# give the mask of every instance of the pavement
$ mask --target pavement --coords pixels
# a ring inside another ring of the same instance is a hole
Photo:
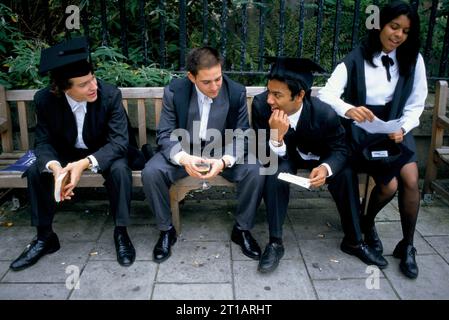
[[[171,257],[160,265],[152,262],[152,250],[158,236],[155,220],[142,196],[132,202],[132,224],[128,230],[137,252],[136,262],[131,267],[122,267],[117,263],[113,241],[113,222],[108,213],[108,202],[100,199],[89,200],[89,194],[82,199],[61,205],[55,218],[54,229],[60,238],[62,247],[58,252],[44,257],[34,266],[19,272],[9,270],[10,263],[19,255],[35,234],[35,229],[29,226],[29,208],[26,203],[16,211],[8,210],[9,201],[3,204],[0,214],[0,300],[30,299],[93,300],[135,300],[246,300],[322,300],[363,299],[378,300],[449,299],[449,204],[435,196],[433,203],[421,206],[415,238],[419,276],[416,280],[407,279],[399,270],[399,261],[392,256],[393,249],[402,236],[396,199],[386,206],[377,217],[377,229],[384,245],[384,254],[390,265],[383,270],[367,266],[356,258],[339,251],[342,232],[336,207],[327,191],[302,192],[294,188],[284,229],[285,254],[278,268],[271,274],[260,274],[257,270],[257,262],[244,256],[239,247],[230,241],[235,206],[234,193],[230,188],[189,194],[181,209],[182,233],[173,248]],[[268,239],[264,204],[258,211],[253,235],[263,249]]]

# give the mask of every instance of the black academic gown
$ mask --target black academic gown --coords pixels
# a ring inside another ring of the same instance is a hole
[[[93,155],[98,162],[100,172],[105,179],[105,187],[107,188],[111,203],[111,212],[116,218],[116,225],[127,225],[129,220],[131,192],[132,187],[131,172],[128,163],[128,154],[133,155],[129,162],[134,162],[140,155],[135,145],[129,149],[128,119],[122,104],[122,97],[119,89],[98,79],[98,97],[96,101],[87,105],[82,136],[88,149],[75,149],[77,134],[76,119],[64,94],[58,97],[47,88],[38,91],[34,97],[37,119],[35,142],[36,163],[26,173],[28,180],[28,188],[30,195],[32,215],[32,224],[38,226],[51,225],[55,209],[55,202],[53,197],[54,179],[46,170],[45,165],[52,160],[57,160],[64,166],[69,162],[77,161],[89,155]]]
[[[282,227],[287,211],[289,199],[289,184],[276,178],[279,172],[286,172],[295,174],[299,168],[312,169],[323,163],[327,163],[332,171],[332,176],[325,180],[336,203],[341,218],[343,230],[348,240],[355,243],[361,242],[361,237],[358,217],[360,210],[360,204],[353,202],[350,194],[359,190],[352,190],[351,180],[355,180],[354,173],[347,166],[348,149],[345,142],[345,132],[336,113],[328,105],[313,97],[304,97],[301,114],[295,130],[290,128],[284,139],[286,146],[286,155],[278,158],[278,169],[276,174],[267,176],[263,196],[266,205],[270,236],[277,237],[282,237]],[[264,148],[269,152],[269,119],[271,115],[271,109],[267,102],[268,93],[264,92],[254,97],[252,108],[252,123],[255,130],[267,130],[265,142],[258,141],[258,146]],[[318,156],[319,160],[304,160],[297,150],[306,155],[310,154]]]

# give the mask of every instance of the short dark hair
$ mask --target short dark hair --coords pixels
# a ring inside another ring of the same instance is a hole
[[[73,84],[71,80],[74,77],[69,77],[63,72],[54,71],[50,71],[51,92],[55,94],[59,97],[63,95],[65,90],[69,89],[71,88]],[[91,73],[94,74],[94,70],[92,64],[89,63],[88,67],[88,71],[87,74]]]
[[[405,75],[409,74],[412,68],[416,63],[419,52],[421,42],[420,37],[420,20],[415,8],[402,1],[393,1],[382,8],[380,12],[380,29],[373,29],[369,31],[367,36],[362,43],[362,51],[364,59],[374,66],[373,59],[374,55],[382,51],[382,44],[380,40],[380,33],[387,24],[394,19],[402,15],[407,16],[410,20],[410,27],[406,41],[397,48],[397,54],[396,54],[399,66],[399,72],[401,75]]]
[[[306,91],[303,86],[299,81],[287,78],[277,75],[272,75],[268,74],[268,80],[277,80],[286,84],[291,93],[291,100],[294,100],[295,97],[300,94],[301,90],[305,92],[307,92]]]
[[[223,65],[223,59],[219,53],[217,49],[210,47],[206,46],[204,47],[192,49],[189,53],[187,57],[187,61],[186,66],[188,72],[195,76],[197,75],[199,70],[204,69],[208,69],[213,67],[217,65]]]

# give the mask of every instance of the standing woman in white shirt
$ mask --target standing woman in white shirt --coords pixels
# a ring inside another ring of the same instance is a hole
[[[367,172],[374,178],[376,185],[371,194],[366,215],[361,218],[361,228],[367,244],[382,254],[383,247],[375,228],[374,220],[378,212],[393,199],[397,191],[403,236],[393,252],[393,256],[400,259],[400,269],[408,278],[416,278],[418,274],[418,267],[415,260],[416,250],[413,245],[413,240],[419,208],[420,197],[418,183],[418,172],[415,141],[410,131],[419,125],[419,118],[423,110],[427,93],[427,83],[424,62],[420,53],[419,18],[415,10],[407,3],[400,1],[394,1],[383,8],[380,13],[380,29],[371,29],[362,44],[346,56],[333,72],[326,85],[319,93],[319,98],[330,105],[340,116],[346,119],[347,127],[355,130],[352,122],[372,121],[375,116],[383,120],[399,119],[403,122],[401,130],[384,136],[393,141],[401,148],[402,154],[398,159],[381,170],[363,157],[361,148],[354,148],[352,158],[352,167],[358,171]],[[351,145],[355,146],[353,135],[349,129],[347,136]],[[364,133],[368,140],[374,136]]]

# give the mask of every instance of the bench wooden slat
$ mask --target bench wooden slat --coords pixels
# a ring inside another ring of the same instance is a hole
[[[138,99],[138,111],[138,122],[139,142],[139,147],[147,143],[146,122],[145,99]]]
[[[27,114],[26,105],[24,101],[18,101],[17,104],[19,120],[20,134],[21,149],[24,150],[28,150],[29,148],[29,138],[28,131],[27,118]]]
[[[2,144],[2,148],[3,152],[13,152],[13,142],[12,125],[10,109],[9,104],[7,101],[6,89],[2,86],[0,86],[0,118],[6,119],[7,123],[2,127],[6,128],[6,131],[2,131],[1,136]]]
[[[162,98],[156,98],[158,99],[154,99],[155,115],[155,120],[156,128],[159,122],[162,110]]]
[[[127,114],[129,114],[128,105],[128,100],[126,99],[124,99],[122,100],[123,106]]]

